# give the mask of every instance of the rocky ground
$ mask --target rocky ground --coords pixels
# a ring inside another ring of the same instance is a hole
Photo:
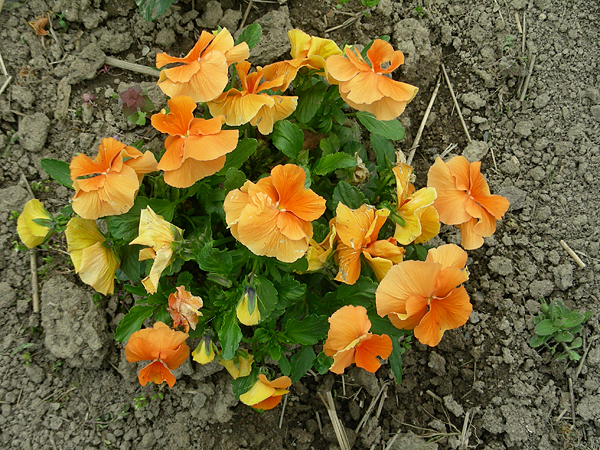
[[[69,191],[49,181],[39,162],[48,157],[69,161],[78,152],[92,153],[102,137],[119,135],[123,143],[145,140],[145,147],[160,151],[163,139],[149,126],[137,127],[125,120],[113,96],[137,82],[148,89],[157,110],[165,103],[153,77],[105,66],[106,55],[152,67],[156,53],[166,51],[174,55],[189,51],[201,29],[213,29],[219,25],[235,31],[248,4],[236,1],[179,1],[157,22],[144,22],[132,0],[28,0],[24,2],[6,0],[0,15],[0,52],[11,80],[0,98],[0,447],[13,449],[221,449],[338,448],[333,427],[316,391],[332,390],[337,411],[355,449],[459,448],[520,449],[600,448],[600,395],[599,252],[598,193],[600,186],[600,79],[598,68],[600,4],[578,0],[383,0],[369,12],[352,0],[338,13],[335,1],[291,0],[283,4],[255,3],[247,22],[260,22],[266,35],[250,57],[255,64],[267,64],[288,52],[287,30],[293,27],[343,43],[366,44],[382,34],[390,35],[393,46],[405,52],[406,63],[399,77],[421,88],[401,119],[408,133],[400,148],[410,148],[444,63],[473,142],[469,144],[446,84],[443,80],[415,158],[418,186],[424,185],[426,168],[450,145],[480,161],[493,192],[509,197],[511,207],[495,234],[480,250],[470,252],[468,285],[475,312],[464,327],[448,333],[434,350],[416,343],[404,356],[404,380],[396,385],[387,365],[374,374],[352,369],[346,376],[309,376],[293,386],[283,413],[282,406],[260,415],[237,402],[219,365],[183,365],[174,389],[138,386],[135,367],[125,361],[122,349],[111,337],[121,316],[122,295],[99,299],[74,276],[61,252],[37,252],[41,314],[33,314],[29,252],[15,252],[16,226],[12,211],[20,211],[29,196],[27,183],[53,213],[69,201]],[[585,359],[582,365],[554,360],[549,352],[531,348],[529,343],[541,300],[562,299],[570,308],[595,312],[583,329]],[[53,36],[37,37],[27,23],[49,10],[63,15],[65,30],[53,16]],[[447,226],[437,242],[458,242],[458,234]],[[581,268],[558,242],[563,239],[586,264]],[[369,419],[354,433],[373,399],[378,399]],[[525,81],[534,57],[530,80]]]

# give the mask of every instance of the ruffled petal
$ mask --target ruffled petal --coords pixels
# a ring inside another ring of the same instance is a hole
[[[438,212],[441,222],[450,225],[460,224],[472,219],[465,209],[465,205],[469,198],[467,192],[457,188],[456,179],[451,172],[447,164],[442,161],[441,158],[437,158],[435,162],[428,171],[428,187],[432,187],[436,189],[437,195],[434,205]]]
[[[377,357],[381,357],[383,359],[387,359],[390,355],[392,351],[392,343],[390,337],[386,335],[371,335],[370,337],[360,342],[356,349],[355,360],[357,367],[360,367],[372,373],[375,373],[381,365]]]
[[[301,167],[291,164],[274,167],[271,172],[272,178],[272,183],[278,194],[279,200],[279,208],[286,211],[290,211],[303,220],[308,222],[316,220],[324,213],[326,206],[326,201],[311,190],[304,187],[304,184],[306,176],[304,171]]]
[[[468,257],[467,253],[457,245],[451,244],[446,244],[438,247],[430,249],[425,262],[432,263],[436,263],[441,264],[443,268],[453,267],[458,269],[462,269],[465,267]]]
[[[175,377],[172,373],[162,362],[158,361],[154,361],[139,371],[138,380],[141,385],[144,386],[148,383],[162,384],[163,381],[166,381],[169,387],[173,387],[176,381]]]
[[[335,311],[328,320],[330,324],[327,341],[327,346],[336,352],[347,350],[357,343],[360,338],[368,333],[371,327],[371,323],[368,318],[366,309],[361,306],[357,306],[347,305]]]
[[[183,157],[184,160],[191,158],[197,161],[211,161],[221,157],[234,150],[237,146],[239,134],[239,130],[224,130],[216,134],[201,136],[187,136],[185,143]]]
[[[335,80],[339,82],[346,82],[350,80],[358,75],[360,71],[349,59],[342,56],[334,55],[329,57],[326,61],[326,65],[327,73]]]
[[[168,100],[170,112],[168,114],[163,111],[161,113],[155,114],[151,117],[152,126],[162,133],[166,133],[172,136],[186,136],[188,132],[190,124],[194,118],[193,113],[196,108],[196,102],[189,96],[181,95]]]

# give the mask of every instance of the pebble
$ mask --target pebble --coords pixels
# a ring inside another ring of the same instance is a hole
[[[595,105],[590,108],[590,111],[592,115],[596,120],[600,122],[600,105]]]
[[[554,283],[548,280],[536,280],[531,282],[529,286],[529,290],[530,296],[534,299],[546,298],[551,294],[554,289]],[[538,307],[539,310],[539,304]]]
[[[522,137],[528,137],[531,135],[534,125],[533,121],[529,120],[523,120],[516,123],[514,128],[514,132],[518,135]]]
[[[498,274],[502,276],[506,276],[512,274],[514,270],[513,271],[512,261],[506,257],[498,256],[492,256],[488,265],[489,269],[493,272]]]
[[[550,95],[546,93],[542,93],[535,99],[534,103],[534,107],[537,109],[541,109],[548,105],[550,101]]]

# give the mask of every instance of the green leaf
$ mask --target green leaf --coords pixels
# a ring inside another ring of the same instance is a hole
[[[399,385],[402,381],[403,372],[402,367],[402,355],[401,346],[398,341],[398,338],[394,337],[391,338],[392,342],[392,352],[388,359],[389,362],[396,381]]]
[[[137,296],[146,297],[147,293],[143,285],[138,286],[128,285],[124,285],[124,289],[129,293],[133,294]]]
[[[282,350],[280,345],[276,343],[271,342],[270,345],[269,350],[269,354],[272,359],[276,361],[280,361],[279,360],[282,356],[281,350]]]
[[[319,143],[319,146],[325,156],[326,155],[336,153],[340,148],[340,138],[335,134],[333,134],[328,137],[321,139]]]
[[[395,327],[390,321],[388,317],[381,317],[374,312],[370,312],[368,315],[369,319],[372,323],[370,332],[374,334],[382,335],[384,334],[390,336],[394,341],[394,338],[400,337],[412,334],[412,330],[402,330]]]
[[[535,326],[534,333],[540,336],[546,336],[550,335],[554,333],[558,330],[554,324],[553,320],[549,319],[544,319]]]
[[[245,28],[238,38],[235,42],[236,46],[237,45],[243,42],[246,42],[250,50],[256,46],[260,40],[262,36],[262,27],[257,23],[253,23]]]
[[[282,120],[275,123],[272,135],[272,140],[275,147],[291,159],[295,160],[298,156],[302,148],[304,137],[302,130],[295,124],[286,120]]]
[[[313,346],[308,346],[293,355],[290,360],[291,368],[291,376],[290,376],[292,383],[294,383],[300,380],[312,366],[315,359],[316,359],[316,355],[312,347]]]
[[[70,174],[69,164],[63,161],[52,159],[42,159],[40,163],[42,167],[46,172],[49,176],[59,183],[69,188],[73,189],[73,183],[71,179]]]
[[[235,309],[224,316],[221,326],[218,332],[218,334],[222,349],[222,357],[225,359],[233,359],[241,341],[242,335],[237,319]]]
[[[240,169],[245,162],[254,154],[257,148],[257,140],[255,139],[246,138],[239,141],[236,149],[226,155],[226,161],[224,167],[218,173],[218,175],[225,175],[230,168]]]
[[[339,202],[340,202],[352,209],[357,209],[367,202],[365,195],[355,187],[344,181],[340,181],[335,188],[333,193],[331,205],[334,212]]]
[[[542,345],[549,340],[551,336],[539,336],[535,334],[531,337],[529,344],[531,347],[536,348]]]
[[[244,183],[246,181],[246,177],[244,173],[238,169],[234,168],[235,167],[230,167],[227,171],[224,186],[225,191],[229,192],[231,190],[240,188]]]
[[[307,90],[300,92],[298,103],[295,113],[297,120],[301,123],[307,123],[314,117],[320,106],[326,94],[328,86],[323,82],[319,82]]]
[[[400,122],[395,119],[388,121],[380,121],[372,114],[367,112],[359,111],[355,114],[363,126],[370,132],[384,137],[393,141],[395,141],[403,139],[405,134],[404,130]]]
[[[257,282],[257,289],[256,289],[260,314],[263,319],[268,317],[278,302],[278,293],[272,282],[263,276],[259,276],[256,278]]]
[[[244,377],[239,377],[236,379],[231,381],[232,389],[237,398],[241,395],[245,393],[255,384],[258,379],[259,372],[258,367],[254,366],[251,372],[248,376]]]
[[[134,0],[139,9],[140,13],[145,20],[149,22],[154,20],[166,12],[166,11],[172,4],[175,0]]]
[[[335,153],[321,157],[313,168],[313,172],[318,175],[326,175],[338,169],[348,168],[356,166],[357,162],[356,158],[346,153]]]
[[[213,241],[209,241],[197,255],[195,259],[200,269],[207,272],[227,275],[233,270],[233,264],[231,254],[226,250],[220,250],[213,247]]]
[[[336,123],[343,126],[346,120],[346,117],[342,109],[337,105],[332,105],[332,109],[330,115]]]
[[[285,329],[285,336],[289,338],[291,342],[303,345],[314,345],[324,338],[329,328],[326,316],[309,315],[302,320],[292,319],[287,322]]]
[[[336,299],[343,301],[344,305],[364,306],[364,307],[368,308],[374,304],[375,300],[375,292],[379,284],[368,278],[368,277],[360,277],[354,285],[341,284],[336,291]]]
[[[393,145],[389,140],[382,136],[375,134],[371,134],[370,139],[373,149],[376,155],[376,163],[379,170],[382,170],[386,168],[394,165],[396,158],[396,154],[395,149]]]
[[[150,305],[134,305],[129,311],[121,320],[118,325],[115,334],[115,340],[119,342],[127,341],[133,332],[140,330],[144,320],[148,318],[153,314],[155,307]]]
[[[289,377],[291,373],[291,365],[289,361],[286,356],[282,354],[278,362],[282,374]]]
[[[568,331],[564,330],[561,330],[556,333],[554,337],[557,342],[561,342],[565,343],[570,342],[574,339],[574,335]]]
[[[317,357],[313,362],[315,370],[322,375],[329,371],[334,362],[333,358],[325,355],[324,352],[320,352]]]
[[[32,219],[33,222],[44,227],[48,228],[52,228],[54,224],[54,220],[50,219],[45,219],[40,218],[36,219]]]
[[[139,261],[139,252],[142,246],[138,245],[126,245],[120,248],[121,260],[120,268],[129,280],[133,282],[139,281],[142,273],[142,265],[146,263]]]

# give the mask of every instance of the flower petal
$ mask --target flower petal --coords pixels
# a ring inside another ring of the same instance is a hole
[[[377,357],[378,356],[386,360],[390,355],[392,351],[392,343],[390,337],[386,335],[372,335],[359,343],[356,349],[355,359],[356,365],[372,373],[375,373],[381,365]]]
[[[348,350],[351,344],[368,333],[371,327],[371,323],[368,318],[366,307],[347,305],[335,311],[328,320],[330,324],[327,341],[327,346],[333,350],[338,351],[343,351]]]
[[[138,380],[141,385],[144,386],[148,383],[152,382],[158,384],[162,384],[163,381],[166,381],[169,387],[173,387],[176,381],[175,377],[171,372],[162,362],[158,361],[154,361],[139,371]]]
[[[451,172],[448,166],[441,158],[437,158],[435,162],[430,168],[428,174],[428,187],[432,187],[436,189],[437,195],[434,206],[438,211],[441,222],[450,225],[461,224],[471,219],[471,216],[466,212],[465,207],[468,197],[467,191],[458,189],[456,179]]]
[[[313,221],[317,219],[324,213],[326,206],[326,201],[311,190],[304,187],[306,175],[304,171],[301,167],[291,164],[274,167],[271,172],[272,178],[272,183],[278,194],[279,198],[279,207],[284,210],[293,212],[298,217],[305,221]]]
[[[168,100],[170,112],[168,114],[163,111],[161,113],[155,114],[151,117],[152,126],[162,133],[166,133],[172,136],[186,136],[188,132],[190,124],[194,118],[193,112],[196,108],[196,102],[189,96],[181,95]]]

